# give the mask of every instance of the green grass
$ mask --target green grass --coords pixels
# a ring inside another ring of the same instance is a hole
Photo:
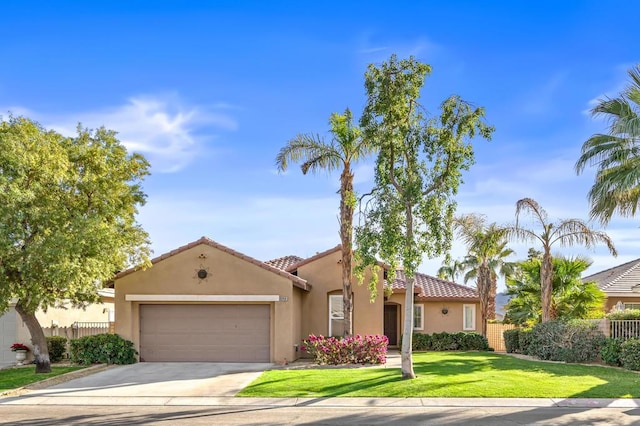
[[[68,366],[62,367],[56,366],[52,367],[52,372],[44,374],[35,374],[35,366],[27,366],[24,367],[4,369],[0,370],[0,393],[17,388],[49,378],[84,368],[83,366]]]
[[[640,374],[624,370],[604,367],[528,361],[505,355],[483,352],[430,352],[413,354],[414,371],[418,377],[414,380],[402,380],[400,369],[388,368],[356,368],[289,370],[268,370],[237,395],[244,397],[484,397],[507,398],[512,397],[537,398],[640,398]]]

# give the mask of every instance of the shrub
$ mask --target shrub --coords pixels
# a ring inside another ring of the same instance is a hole
[[[531,343],[532,329],[530,328],[520,328],[518,335],[518,353],[529,355],[529,348]]]
[[[429,334],[419,333],[414,333],[412,337],[412,350],[417,351],[428,351],[432,350],[432,339]]]
[[[388,338],[383,335],[367,335],[363,336],[357,335],[346,338],[341,338],[318,336],[312,334],[303,343],[301,350],[305,351],[312,356],[317,363],[321,365],[330,364],[334,365],[345,364],[382,364],[386,362],[386,358],[388,343]]]
[[[602,360],[608,365],[617,366],[623,365],[620,359],[621,351],[621,345],[623,341],[618,339],[608,338],[604,343],[602,347],[600,352]]]
[[[59,336],[46,337],[50,361],[54,363],[62,360],[66,352],[67,338]]]
[[[618,311],[612,312],[606,315],[606,318],[613,320],[640,320],[640,310],[636,309],[630,309],[628,310]]]
[[[516,329],[504,330],[503,335],[505,345],[506,353],[514,353],[519,352],[519,329],[515,328]]]
[[[640,339],[631,339],[626,341],[621,344],[620,359],[622,365],[625,369],[634,370],[640,370]]]
[[[136,362],[137,351],[133,348],[133,343],[124,339],[116,334],[105,334],[92,335],[76,339],[70,340],[70,353],[72,362],[85,365],[97,363],[120,364],[131,364]]]
[[[465,332],[451,333],[444,332],[431,334],[415,333],[412,336],[412,350],[417,351],[449,351],[462,350],[460,351],[473,350],[486,351],[491,349],[486,338],[479,333],[471,332]]]
[[[538,324],[532,329],[528,353],[544,360],[550,360],[570,362],[588,362],[596,360],[605,339],[604,336],[595,323],[581,320],[561,321],[557,320]]]

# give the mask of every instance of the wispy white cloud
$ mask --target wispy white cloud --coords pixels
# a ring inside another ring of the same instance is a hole
[[[10,108],[14,114],[28,116],[35,119],[47,128],[51,128],[67,135],[74,135],[78,122],[84,127],[93,129],[103,126],[118,132],[118,137],[128,150],[144,154],[149,160],[156,171],[169,173],[179,171],[191,162],[195,156],[207,149],[205,142],[216,137],[215,131],[232,131],[238,129],[238,123],[233,117],[214,108],[205,109],[195,106],[186,105],[176,96],[168,96],[147,95],[132,97],[122,105],[91,111],[73,112],[62,114],[43,111],[35,111],[20,107]],[[203,128],[207,128],[208,136],[204,137]],[[229,109],[230,105],[225,105],[225,109]]]

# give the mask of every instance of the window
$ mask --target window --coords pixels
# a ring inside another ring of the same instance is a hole
[[[424,305],[420,304],[416,305],[414,305],[413,314],[413,329],[416,330],[423,330],[424,328]]]
[[[475,327],[476,311],[476,306],[472,304],[463,304],[463,330],[475,330],[476,326]]]
[[[624,303],[624,309],[627,310],[633,309],[636,310],[640,309],[640,303]]]
[[[342,294],[337,294],[335,295],[329,295],[329,336],[336,337],[340,337],[344,335],[344,317],[343,298]]]

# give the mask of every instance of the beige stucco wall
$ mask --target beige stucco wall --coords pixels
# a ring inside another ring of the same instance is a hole
[[[298,268],[298,276],[307,280],[313,287],[311,291],[303,296],[302,305],[302,339],[311,334],[328,336],[329,329],[328,302],[330,294],[342,294],[342,285],[341,252],[337,250],[303,265]],[[372,304],[370,300],[370,293],[367,284],[371,274],[366,274],[364,284],[359,285],[356,278],[352,280],[353,303],[353,334],[370,335],[383,333],[383,317],[382,276],[378,281],[378,296]]]
[[[620,301],[623,303],[640,303],[640,295],[633,297],[610,296],[607,297],[605,301],[605,311],[606,313],[610,312],[615,305]]]
[[[479,302],[470,302],[454,300],[443,300],[431,302],[414,301],[414,305],[424,304],[423,316],[424,314],[423,329],[414,331],[418,333],[431,334],[441,332],[446,332],[451,333],[463,331],[472,331],[481,332],[481,316]],[[398,322],[398,336],[402,335],[404,316],[404,305],[405,293],[393,293],[387,302],[398,304],[399,315]],[[475,305],[475,330],[464,330],[463,321],[463,305],[470,304]],[[446,315],[441,312],[444,307],[448,310]]]
[[[291,280],[238,257],[206,244],[201,244],[160,261],[147,270],[134,272],[117,279],[115,283],[116,324],[115,329],[116,333],[129,340],[139,349],[139,304],[153,302],[133,302],[124,300],[127,294],[184,295],[276,295],[287,298],[287,301],[265,303],[270,305],[271,321],[271,361],[295,360],[298,356],[293,345],[299,343],[300,335],[292,325],[300,321],[301,292],[293,289]],[[196,271],[200,269],[207,269],[210,275],[204,280],[197,279]],[[186,302],[160,302],[164,304]],[[245,302],[229,302],[235,304]]]

